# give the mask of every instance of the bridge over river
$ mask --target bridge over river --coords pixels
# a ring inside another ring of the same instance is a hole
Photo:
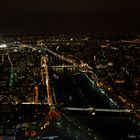
[[[35,93],[32,101],[26,101],[20,102],[17,100],[9,105],[21,106],[18,109],[20,116],[25,116],[22,118],[18,118],[18,120],[22,120],[23,125],[25,123],[24,118],[27,122],[28,119],[27,114],[32,118],[37,118],[35,119],[30,119],[30,121],[34,121],[34,123],[30,123],[23,129],[21,124],[17,130],[17,135],[20,135],[22,130],[27,137],[32,137],[36,140],[40,139],[49,139],[49,137],[53,138],[69,139],[86,140],[86,139],[90,140],[97,139],[110,140],[127,139],[133,135],[139,137],[138,133],[139,131],[136,125],[130,121],[131,117],[133,114],[132,109],[122,108],[117,101],[113,99],[101,88],[97,86],[98,81],[97,77],[88,65],[82,65],[87,67],[82,67],[73,60],[67,58],[49,50],[46,48],[40,48],[40,50],[31,47],[35,52],[37,51],[36,65],[35,69],[36,73],[35,74],[36,80],[33,84],[34,89]],[[11,88],[13,84],[14,74],[14,69],[11,69],[10,79],[8,84]],[[30,111],[32,110],[31,114],[27,113],[22,114],[27,111],[28,106],[33,106],[28,110]],[[9,56],[8,57],[12,68],[15,68]],[[16,114],[13,114],[12,119],[14,119],[17,114],[13,111]],[[88,76],[89,72],[92,75],[93,79]],[[40,99],[40,94],[43,93],[42,99]],[[40,109],[41,113],[38,113]],[[11,109],[14,110],[14,108]],[[21,130],[18,129],[21,128]]]

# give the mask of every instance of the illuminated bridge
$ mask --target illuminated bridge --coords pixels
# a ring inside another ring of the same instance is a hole
[[[27,50],[19,53],[15,52],[14,55],[9,52],[5,56],[1,55],[0,57],[3,64],[7,63],[7,68],[9,71],[9,75],[6,77],[4,77],[6,81],[6,86],[4,88],[3,85],[5,82],[1,82],[2,87],[0,92],[2,95],[0,101],[5,99],[5,97],[10,101],[9,99],[13,99],[15,103],[19,105],[18,107],[13,106],[10,104],[12,111],[10,116],[15,122],[14,118],[17,117],[16,125],[20,122],[24,124],[26,118],[28,121],[30,116],[30,121],[38,122],[34,124],[35,126],[34,131],[28,127],[28,131],[26,131],[27,136],[35,136],[40,134],[38,133],[48,133],[43,129],[46,129],[52,121],[59,117],[63,120],[65,120],[64,126],[66,131],[66,127],[71,129],[70,123],[73,126],[77,126],[72,130],[76,131],[81,128],[83,128],[83,124],[87,126],[81,131],[86,130],[87,134],[92,131],[88,128],[93,128],[93,133],[95,129],[99,134],[103,135],[105,130],[105,136],[110,137],[110,132],[114,129],[113,133],[120,133],[126,128],[119,125],[123,122],[126,126],[124,119],[123,121],[125,114],[129,119],[129,114],[131,114],[132,110],[128,109],[119,108],[118,103],[111,98],[106,94],[104,90],[96,86],[97,81],[89,78],[86,72],[82,73],[84,72],[79,67],[74,60],[69,59],[47,49],[45,50],[38,50],[38,48],[34,48],[31,52]],[[5,116],[0,115],[1,119],[5,120]],[[19,76],[16,83],[16,75],[20,75]],[[117,128],[112,125],[112,121],[117,127]],[[23,96],[18,98],[13,98],[16,96]],[[119,116],[124,112],[124,116]],[[7,114],[7,120],[10,120]],[[108,123],[110,123],[110,127],[108,127]],[[42,110],[41,113],[37,110]],[[2,105],[0,109],[4,108]],[[14,113],[18,111],[18,114]],[[99,114],[100,111],[103,114]],[[62,113],[61,118],[60,116],[61,112]],[[117,125],[115,124],[117,119]],[[3,69],[5,67],[2,65]],[[5,121],[0,121],[2,123]],[[8,124],[11,125],[11,122]],[[83,112],[85,113],[83,116]],[[106,118],[102,117],[106,116]],[[5,111],[5,109],[2,110]],[[22,126],[19,127],[22,128]]]
[[[101,96],[105,97],[115,104],[115,102],[108,97],[104,91],[97,87],[94,81],[89,78],[86,74],[87,73],[82,73],[82,71],[78,66],[75,61],[58,54],[47,49],[43,50],[42,49],[38,51],[38,48],[33,48],[33,52],[29,52],[29,55],[25,54],[23,50],[19,50],[21,54],[19,56],[17,52],[14,52],[15,56],[17,55],[17,58],[19,58],[19,63],[17,63],[13,62],[15,61],[9,52],[4,55],[6,56],[2,55],[1,59],[4,64],[7,59],[7,65],[9,62],[10,72],[8,84],[9,87],[15,88],[15,92],[18,88],[18,90],[26,89],[26,93],[30,88],[31,90],[30,85],[32,85],[33,92],[34,93],[23,95],[28,97],[24,100],[21,101],[25,104],[38,104],[42,103],[46,104],[47,103],[51,106],[55,104],[54,101],[56,102],[56,98],[55,87],[52,83],[54,83],[58,81],[57,77],[58,78],[63,76],[67,73],[68,74],[70,79],[72,78],[72,81],[76,81],[79,83],[81,82],[76,80],[80,78],[78,77],[85,77],[82,80],[84,79],[84,82],[90,81],[86,87],[85,88],[89,85],[90,85],[96,89],[94,92],[93,94],[97,96]],[[15,71],[20,69],[23,74],[22,77],[24,77],[24,84],[22,81],[22,86],[20,83],[19,86],[14,86],[15,76],[16,76]],[[32,55],[33,62],[31,63],[30,56]],[[19,102],[17,98],[15,99],[16,103],[18,103]],[[27,82],[29,78],[29,75],[30,79],[29,84]],[[27,53],[28,52],[27,47],[25,53]],[[80,84],[83,84],[83,88],[86,85],[82,83]],[[5,82],[1,82],[2,85]],[[95,91],[97,91],[100,93],[96,93]],[[40,96],[42,96],[42,99],[40,99]],[[28,96],[30,96],[30,101]],[[29,74],[27,75],[28,70]],[[34,75],[31,77],[30,75]],[[69,83],[65,83],[68,84],[69,86]],[[32,49],[32,47],[29,48]],[[22,67],[22,69],[19,68]]]

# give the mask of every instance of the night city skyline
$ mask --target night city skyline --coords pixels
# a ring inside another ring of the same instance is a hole
[[[140,0],[48,0],[0,0],[0,140],[127,140],[140,138],[140,59]]]

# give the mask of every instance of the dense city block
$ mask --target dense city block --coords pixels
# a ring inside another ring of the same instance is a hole
[[[13,140],[20,140],[24,139],[31,140],[40,140],[44,139],[48,140],[53,139],[74,139],[81,140],[106,139],[110,140],[115,139],[128,139],[132,137],[136,138],[140,138],[139,131],[140,133],[140,73],[140,35],[118,34],[120,35],[100,35],[84,34],[66,35],[62,34],[53,36],[49,35],[35,36],[17,34],[9,36],[5,35],[0,35],[0,119],[0,139]]]

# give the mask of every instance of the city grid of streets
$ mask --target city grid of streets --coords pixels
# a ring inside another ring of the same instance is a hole
[[[38,42],[36,45],[26,44],[26,39],[20,40],[24,42],[17,41],[13,42],[8,47],[6,43],[1,44],[1,71],[4,74],[1,81],[1,88],[2,86],[1,95],[1,102],[5,104],[14,103],[18,105],[21,104],[26,105],[30,104],[35,105],[49,105],[49,111],[41,116],[43,121],[39,123],[34,122],[38,127],[38,131],[30,130],[29,124],[23,123],[17,127],[21,128],[25,125],[25,130],[22,130],[27,137],[36,137],[39,133],[45,130],[50,126],[50,122],[54,121],[61,116],[61,111],[80,112],[90,112],[94,116],[98,112],[113,112],[124,113],[131,120],[138,125],[139,123],[139,110],[135,106],[134,102],[130,102],[120,95],[116,96],[117,95],[112,95],[106,94],[106,85],[104,85],[99,75],[95,74],[94,67],[88,65],[88,63],[84,63],[83,60],[77,61],[77,57],[73,57],[75,54],[65,57],[65,53],[67,55],[64,45],[67,45],[66,48],[72,46],[84,46],[86,42],[90,42],[87,36],[78,40],[71,38],[66,40],[65,37],[61,36],[61,39],[52,38],[47,40],[49,45],[49,47],[45,45],[44,40],[41,39],[34,42]],[[79,88],[75,91],[83,96],[83,91],[86,92],[86,90],[82,89],[78,83],[81,83],[75,78],[79,78],[80,76],[82,81],[86,80],[92,85],[88,93],[86,94],[90,94],[94,91],[94,96],[85,97],[87,96],[79,98],[77,94],[76,96],[82,101],[78,103],[81,105],[76,107],[76,106],[73,94],[68,92],[72,87],[68,89],[67,86],[54,84],[53,82],[57,83],[59,78],[68,81],[69,84],[77,84]],[[110,46],[116,41],[100,40],[101,44],[101,48],[110,48],[113,50],[117,50],[118,48]],[[111,66],[116,65],[108,61],[108,65],[101,64],[95,63],[97,70],[104,69]],[[96,106],[91,106],[92,102],[89,99],[90,97],[94,97],[100,99],[103,104],[98,107],[97,102],[92,104]],[[68,114],[62,113],[63,117],[71,122],[78,122],[71,116],[71,120]],[[119,42],[131,44],[136,43],[137,45],[138,40],[133,41],[129,40],[122,40]],[[124,80],[116,80],[115,83],[118,84],[124,83]],[[112,93],[112,87],[108,85],[107,90]],[[77,139],[81,137],[80,129],[77,135]],[[94,61],[97,61],[97,56],[94,55]],[[86,131],[86,128],[81,124],[82,129]],[[100,134],[93,134],[93,131],[91,135],[97,136]],[[18,95],[23,90],[23,95]],[[96,90],[97,90],[100,95],[96,95]],[[72,79],[72,83],[67,79]],[[30,92],[30,98],[27,93]],[[60,136],[54,136],[55,139]],[[7,93],[10,93],[9,97],[8,97]],[[55,95],[58,93],[63,95]],[[108,135],[104,137],[110,138]],[[38,135],[38,139],[42,139]],[[11,46],[14,44],[16,47]],[[136,137],[139,136],[135,133]],[[69,75],[73,75],[73,79],[71,76]],[[96,96],[102,96],[98,98]],[[82,137],[88,137],[87,135]],[[19,51],[20,55],[18,56]],[[37,117],[37,114],[34,115]],[[33,43],[31,38],[31,42]],[[46,136],[46,138],[50,136]],[[90,90],[95,89],[92,91]]]

